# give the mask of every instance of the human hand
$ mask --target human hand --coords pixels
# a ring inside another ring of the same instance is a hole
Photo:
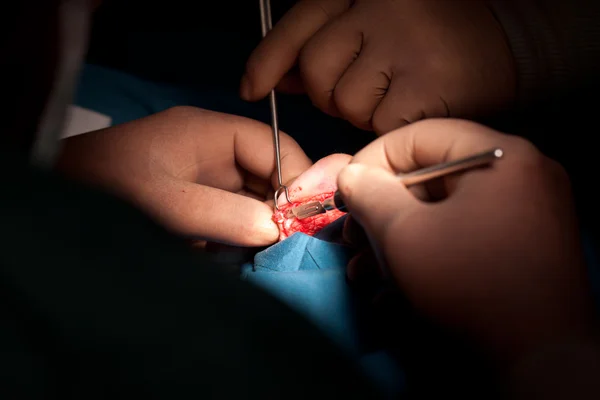
[[[286,76],[296,63],[303,88],[316,106],[328,114],[345,118],[357,127],[381,134],[421,119],[435,117],[477,117],[492,113],[510,104],[515,97],[516,80],[512,56],[502,30],[484,1],[406,0],[301,0],[281,19],[250,56],[240,90],[243,98],[252,102],[265,97],[273,87],[298,91],[298,77],[293,74]]]
[[[425,315],[473,340],[499,363],[511,363],[534,348],[565,337],[585,334],[591,323],[591,303],[568,178],[560,166],[540,153],[533,145],[521,138],[498,133],[477,124],[465,121],[432,119],[403,128],[379,138],[357,154],[348,166],[339,173],[338,186],[353,217],[364,229],[378,259],[415,307]],[[504,149],[504,157],[488,167],[445,178],[426,186],[409,190],[393,175],[472,155],[496,147]],[[370,259],[368,253],[350,262],[349,278],[367,276],[362,258]]]
[[[274,155],[270,126],[245,118],[189,107],[178,107],[142,119],[103,130],[66,139],[58,168],[69,176],[100,185],[135,203],[172,231],[197,239],[203,239],[241,246],[262,246],[274,243],[279,237],[278,226],[272,221],[273,207],[272,194],[277,178],[274,168]],[[280,136],[283,180],[290,181],[311,166],[311,162],[296,142],[282,132]]]

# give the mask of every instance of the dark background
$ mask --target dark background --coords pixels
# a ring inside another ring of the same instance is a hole
[[[259,4],[258,0],[199,2],[172,0],[151,3],[139,0],[105,0],[96,13],[88,58],[88,62],[122,70],[149,79],[161,82],[189,85],[198,83],[233,87],[237,87],[246,59],[261,38]],[[272,0],[272,9],[274,22],[293,4],[295,0]]]

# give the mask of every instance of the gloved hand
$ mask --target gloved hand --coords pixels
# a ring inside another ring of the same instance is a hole
[[[353,219],[362,226],[378,260],[417,309],[437,322],[466,336],[480,346],[490,358],[503,365],[509,365],[529,352],[569,337],[586,334],[593,321],[592,306],[568,178],[561,166],[546,157],[529,142],[521,138],[502,134],[477,124],[465,121],[432,119],[405,127],[381,137],[359,152],[339,174],[338,185]],[[497,147],[504,149],[504,157],[487,167],[444,178],[432,184],[409,190],[393,175],[476,154]],[[376,275],[369,251],[350,262],[348,274],[351,279],[358,280]],[[355,243],[361,239],[350,223],[345,236]]]
[[[174,232],[195,238],[242,246],[264,246],[276,242],[279,235],[278,226],[272,221],[273,205],[273,185],[277,184],[271,129],[265,124],[245,118],[189,107],[178,107],[142,119],[103,130],[69,138],[64,141],[64,149],[58,168],[69,176],[100,185],[137,204]],[[282,132],[280,137],[283,179],[289,182],[313,164],[294,140]]]
[[[306,92],[315,105],[328,114],[345,118],[357,127],[381,134],[427,117],[477,117],[487,115],[511,104],[516,97],[516,76],[513,58],[501,27],[484,1],[410,0],[301,0],[281,19],[250,56],[240,89],[243,99],[254,101],[265,97],[277,84],[281,90]],[[298,74],[292,73],[295,63],[298,67]]]

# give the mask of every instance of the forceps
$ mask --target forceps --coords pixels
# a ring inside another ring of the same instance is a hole
[[[269,95],[271,115],[271,123],[273,136],[273,140],[275,152],[275,159],[278,182],[278,187],[274,194],[274,204],[275,210],[279,210],[278,203],[278,198],[281,194],[283,192],[288,203],[291,203],[289,196],[288,187],[284,185],[282,180],[281,161],[279,135],[278,117],[275,91],[273,88]],[[261,25],[263,39],[272,28],[272,18],[271,13],[270,0],[260,0]]]

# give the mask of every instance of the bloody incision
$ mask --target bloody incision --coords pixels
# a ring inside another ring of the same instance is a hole
[[[335,192],[327,192],[297,201],[280,205],[278,210],[273,214],[273,221],[276,222],[280,230],[280,241],[288,237],[297,232],[301,232],[308,235],[313,236],[326,226],[339,218],[346,213],[336,210],[328,211],[328,212],[300,220],[295,218],[286,219],[285,214],[288,209],[314,201],[322,201],[333,196]]]

